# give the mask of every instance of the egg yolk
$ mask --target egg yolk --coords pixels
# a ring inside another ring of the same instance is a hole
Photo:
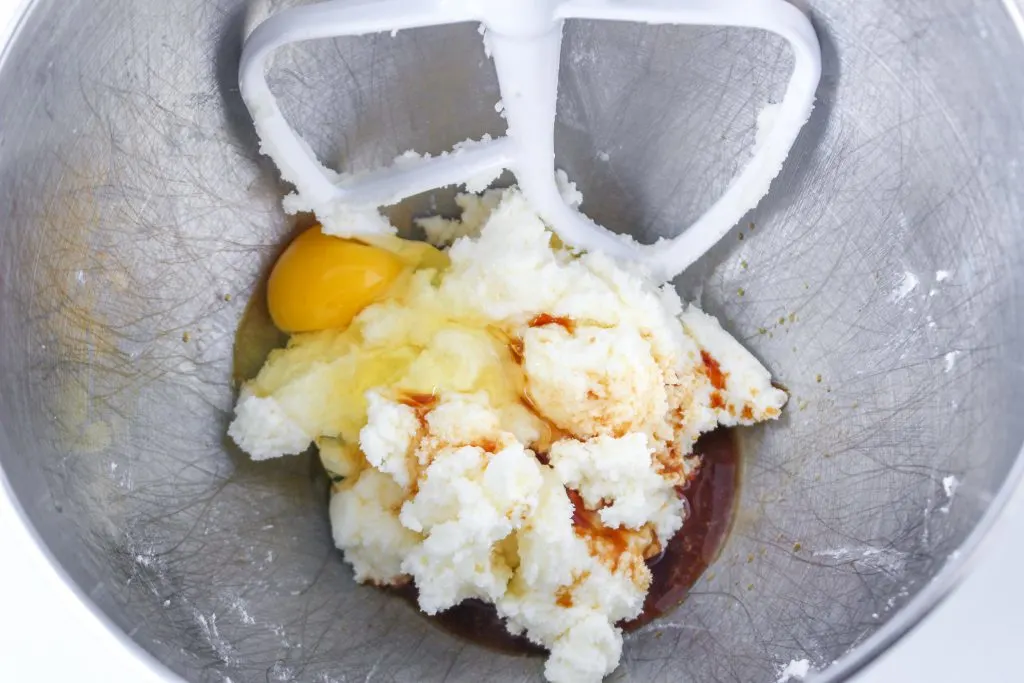
[[[284,332],[293,333],[344,328],[364,308],[382,296],[410,264],[409,260],[390,250],[323,234],[319,224],[301,233],[285,250],[274,265],[268,281],[267,292],[269,313],[275,325]]]

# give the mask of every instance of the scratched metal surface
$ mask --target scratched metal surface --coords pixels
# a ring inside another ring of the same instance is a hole
[[[308,457],[253,465],[224,438],[233,398],[229,383],[232,334],[248,296],[288,227],[277,205],[283,189],[257,148],[233,83],[246,7],[242,0],[38,0],[0,68],[0,194],[5,211],[0,240],[0,461],[32,523],[68,574],[121,630],[189,681],[538,680],[541,661],[493,654],[440,633],[401,602],[354,583],[328,538],[325,482]],[[746,433],[746,474],[737,526],[723,554],[679,611],[629,637],[616,681],[773,681],[789,660],[807,658],[818,670],[845,656],[848,670],[870,653],[857,645],[897,634],[913,619],[903,610],[955,555],[1009,477],[1024,436],[1019,414],[1024,395],[1024,176],[1024,48],[1001,3],[994,0],[834,0],[812,3],[826,58],[819,106],[772,193],[726,241],[679,281],[762,358],[794,396],[781,422]],[[779,91],[788,65],[785,49],[765,36],[737,31],[572,25],[566,41],[558,159],[581,183],[587,212],[610,226],[648,239],[677,230],[720,190],[753,140],[755,113]],[[473,26],[307,45],[280,55],[270,76],[288,111],[321,155],[361,169],[410,148],[435,152],[465,137],[501,131],[493,75]],[[421,197],[393,214],[401,221],[430,204]]]

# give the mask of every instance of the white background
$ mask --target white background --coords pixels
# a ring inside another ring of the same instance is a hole
[[[146,655],[125,647],[72,593],[34,544],[28,531],[21,525],[4,491],[0,491],[0,681],[47,683],[51,681],[156,683],[180,680],[153,664]],[[1024,647],[1024,579],[1024,488],[1011,501],[1009,510],[985,544],[972,572],[956,592],[900,644],[855,679],[855,683],[888,683],[896,681],[926,681],[930,683],[1019,680],[1019,655]],[[6,37],[10,20],[22,0],[0,0],[0,42]]]

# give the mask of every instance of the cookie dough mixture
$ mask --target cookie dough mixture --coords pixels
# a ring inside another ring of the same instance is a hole
[[[637,616],[652,579],[647,564],[685,524],[687,512],[680,490],[701,465],[692,451],[697,436],[718,426],[748,425],[778,417],[787,398],[762,365],[705,312],[683,304],[674,290],[598,253],[576,254],[562,247],[515,189],[460,196],[462,221],[431,218],[421,223],[433,242],[449,245],[446,259],[419,260],[344,327],[293,334],[286,348],[273,352],[257,377],[243,386],[229,435],[256,460],[301,453],[314,443],[335,482],[329,509],[334,539],[359,581],[380,585],[416,584],[420,609],[431,615],[473,597],[493,604],[509,629],[550,650],[545,675],[553,682],[598,681],[617,667],[623,645],[617,622]]]

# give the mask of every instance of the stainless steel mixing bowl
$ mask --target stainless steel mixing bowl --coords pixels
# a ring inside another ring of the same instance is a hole
[[[441,632],[400,600],[355,583],[329,538],[325,481],[309,456],[253,465],[224,436],[232,407],[231,354],[234,330],[251,292],[289,230],[273,169],[260,156],[235,84],[243,27],[253,20],[243,0],[38,0],[31,5],[0,65],[0,191],[5,209],[0,238],[0,463],[27,519],[70,578],[113,625],[173,670],[192,681],[535,680],[543,661],[491,653]],[[1024,394],[1024,45],[1005,4],[996,0],[831,0],[811,3],[824,48],[825,72],[818,107],[769,198],[679,283],[758,354],[793,394],[780,422],[745,433],[746,473],[736,525],[727,546],[682,608],[629,637],[616,680],[771,682],[791,659],[807,658],[826,681],[846,677],[911,626],[947,591],[1020,472]],[[586,211],[606,225],[650,239],[686,225],[721,189],[751,144],[758,109],[778,94],[788,72],[786,49],[764,34],[718,29],[670,29],[580,23],[569,27],[564,54],[558,161],[581,183]],[[496,86],[474,25],[303,45],[278,55],[271,77],[276,92],[318,153],[356,169],[376,165],[409,148],[435,153],[468,136],[501,132]],[[450,200],[412,200],[392,213],[399,223]]]

